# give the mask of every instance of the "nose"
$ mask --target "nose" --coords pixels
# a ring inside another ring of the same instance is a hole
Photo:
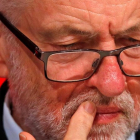
[[[120,94],[124,91],[125,87],[125,77],[122,72],[117,61],[117,58],[114,56],[108,56],[103,59],[97,71],[91,78],[86,81],[87,86],[96,88],[104,95],[108,97],[111,97],[116,96]]]

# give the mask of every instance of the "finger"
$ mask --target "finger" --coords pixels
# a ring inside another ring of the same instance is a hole
[[[19,134],[20,140],[35,140],[35,138],[30,134],[26,132],[22,132]]]
[[[64,140],[86,140],[92,126],[93,122],[96,112],[96,108],[94,104],[91,102],[87,101],[83,103],[79,106],[79,107],[75,113],[72,117],[70,121],[70,123],[66,134]]]

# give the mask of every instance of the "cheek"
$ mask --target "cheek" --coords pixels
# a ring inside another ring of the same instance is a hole
[[[135,104],[135,108],[136,110],[140,110],[140,105],[139,107],[140,101],[140,78],[129,78],[127,82],[127,86],[128,90],[131,94],[133,99],[134,99]]]
[[[85,83],[83,82],[78,82],[66,83],[52,82],[48,82],[52,84],[50,84],[51,90],[50,89],[49,93],[55,95],[53,96],[56,103],[62,105],[62,106],[68,102],[73,96],[77,96],[77,94],[79,94],[86,89]]]
[[[55,99],[58,103],[65,104],[69,99],[73,93],[73,92],[77,86],[77,83],[66,83],[52,82],[48,82],[52,84],[50,85],[52,90],[48,92],[52,92],[50,93],[55,95]]]

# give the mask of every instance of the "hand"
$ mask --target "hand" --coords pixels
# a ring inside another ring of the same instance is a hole
[[[35,140],[35,138],[30,134],[26,132],[21,132],[19,135],[20,140]]]
[[[75,113],[72,117],[70,121],[68,129],[66,134],[64,138],[64,140],[87,140],[87,137],[93,124],[93,121],[96,113],[96,109],[94,104],[91,102],[87,101],[83,103],[82,103],[79,107]]]
[[[91,128],[92,127],[94,118],[96,113],[96,109],[94,104],[91,102],[87,101],[83,103],[79,106],[79,107],[75,113],[72,117],[70,121],[70,123],[66,134],[64,138],[64,140],[86,140]],[[33,136],[26,132],[21,132],[20,135],[20,140],[35,140],[35,138]]]

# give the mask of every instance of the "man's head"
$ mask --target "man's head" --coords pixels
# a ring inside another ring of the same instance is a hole
[[[138,127],[140,119],[139,117],[140,113],[140,78],[125,76],[119,66],[117,56],[106,56],[101,62],[96,72],[87,80],[76,82],[64,83],[47,80],[44,74],[44,63],[38,59],[1,23],[0,26],[0,72],[4,70],[4,71],[0,76],[7,77],[9,81],[9,91],[10,101],[12,105],[12,114],[16,122],[20,125],[22,129],[31,133],[38,139],[62,139],[64,136],[71,117],[81,103],[88,100],[94,102],[97,108],[97,112],[89,138],[98,139],[116,139],[120,138],[120,140],[125,139]],[[113,50],[137,44],[140,44],[140,23],[140,10],[139,12],[140,5],[138,1],[134,0],[124,0],[120,1],[104,0],[90,0],[86,1],[80,0],[74,0],[70,1],[66,0],[45,0],[41,1],[37,0],[24,2],[15,0],[13,2],[0,0],[0,10],[7,19],[11,22],[23,33],[29,38],[43,51],[54,51],[82,49]],[[82,71],[78,66],[72,71],[65,62],[62,65],[57,71],[61,73],[62,77],[66,76],[66,72],[61,72],[64,68],[69,70],[70,74],[78,71],[80,76]],[[137,52],[139,53],[140,49],[136,48],[133,56],[137,56],[137,57],[129,58],[135,62],[138,58]],[[52,71],[57,68],[58,63],[64,58],[62,57],[52,65]],[[89,57],[85,57],[85,63],[82,61],[77,61],[82,65],[89,61]],[[137,67],[132,63],[128,62],[130,68]],[[7,2],[9,10],[5,9]],[[84,75],[87,76],[89,72]],[[72,56],[68,60],[70,61]]]

